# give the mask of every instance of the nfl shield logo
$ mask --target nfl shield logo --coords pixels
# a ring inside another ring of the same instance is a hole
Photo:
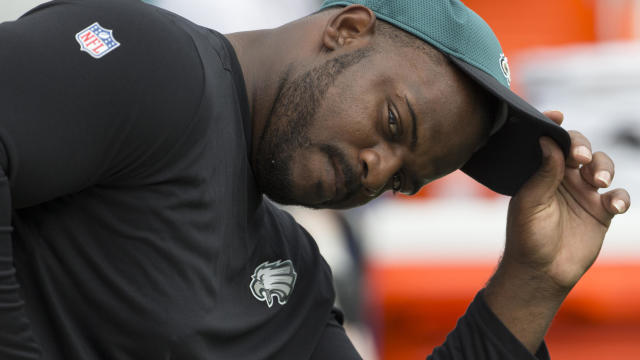
[[[86,52],[93,57],[97,59],[102,57],[118,47],[121,44],[115,40],[111,30],[104,28],[97,22],[96,22],[76,34],[76,39],[80,45],[82,51]]]

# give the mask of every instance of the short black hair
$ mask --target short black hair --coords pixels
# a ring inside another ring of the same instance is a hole
[[[442,53],[422,40],[415,36],[383,20],[377,19],[375,27],[375,34],[381,36],[382,41],[390,41],[393,45],[402,47],[403,48],[409,48],[419,50],[430,58],[436,65],[444,65],[448,63],[448,61]]]

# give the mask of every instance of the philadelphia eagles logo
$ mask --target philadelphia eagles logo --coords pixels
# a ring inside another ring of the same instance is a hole
[[[268,262],[266,261],[258,266],[251,277],[250,289],[255,298],[261,301],[265,301],[270,309],[274,305],[274,296],[280,305],[286,304],[293,289],[297,276],[292,264],[291,260],[282,261],[282,259],[274,262]]]
[[[508,63],[508,59],[504,54],[500,54],[500,66],[503,74],[507,80],[508,84],[511,85],[511,77],[510,68]]]

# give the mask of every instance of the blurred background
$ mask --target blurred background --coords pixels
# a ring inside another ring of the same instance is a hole
[[[344,212],[314,211],[298,208],[288,208],[314,236],[334,273],[339,305],[346,313],[346,328],[363,357],[368,360],[422,359],[444,340],[477,291],[482,288],[495,269],[503,248],[508,198],[495,194],[458,172],[427,186],[413,198],[386,196],[365,207]],[[562,110],[565,114],[565,128],[581,130],[592,142],[594,149],[606,151],[616,162],[616,177],[612,186],[627,188],[633,197],[640,191],[640,0],[465,0],[466,4],[482,16],[494,29],[510,61],[514,90],[542,110]],[[640,210],[633,207],[628,213],[614,220],[598,260],[565,301],[547,337],[548,346],[554,359],[640,359]],[[243,0],[234,2],[201,0],[158,0],[149,2],[177,13],[199,24],[225,33],[277,26],[315,11],[321,0]],[[0,0],[0,22],[12,20],[42,1],[34,0]]]

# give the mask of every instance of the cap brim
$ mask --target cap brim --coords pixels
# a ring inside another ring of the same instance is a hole
[[[504,125],[490,137],[487,144],[476,152],[461,170],[482,184],[499,193],[511,196],[515,195],[520,188],[535,172],[539,168],[541,161],[541,152],[538,140],[543,136],[553,138],[567,156],[569,152],[571,140],[568,133],[529,104],[523,99],[485,72],[451,55],[446,55],[454,64],[489,92],[508,105],[508,114]]]

